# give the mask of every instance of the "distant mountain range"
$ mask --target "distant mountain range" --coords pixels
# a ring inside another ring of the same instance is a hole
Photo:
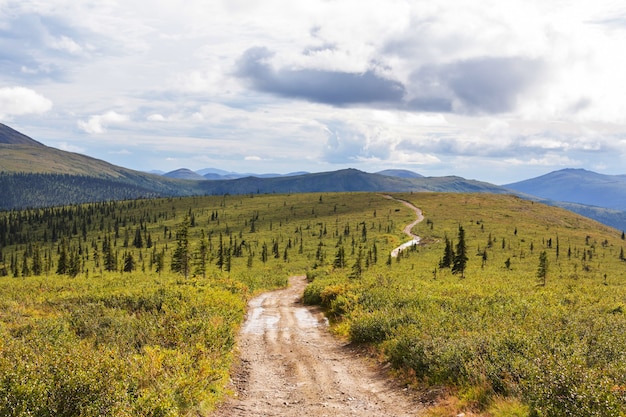
[[[566,169],[521,182],[500,186],[454,176],[438,177],[425,177],[412,171],[391,169],[373,173],[350,169],[319,173],[259,174],[244,174],[208,168],[196,172],[183,168],[162,175],[140,172],[113,165],[101,160],[48,147],[0,123],[0,210],[30,207],[41,207],[122,199],[198,195],[358,191],[381,192],[422,192],[514,193],[523,197],[563,207],[622,230],[626,230],[626,176],[609,176],[583,170]]]
[[[215,180],[236,179],[249,177],[266,178],[272,178],[294,176],[308,174],[307,172],[297,172],[285,174],[268,173],[266,174],[244,173],[230,172],[213,168],[207,168],[196,171],[193,171],[186,168],[181,168],[176,170],[160,174],[166,177],[172,178],[194,180]],[[160,171],[152,171],[157,173]]]
[[[170,178],[193,180],[201,181],[202,180],[216,180],[237,179],[250,177],[265,178],[292,177],[309,174],[309,172],[302,171],[284,174],[272,173],[259,174],[255,173],[245,173],[231,172],[213,168],[207,168],[195,171],[185,168],[181,168],[167,173],[162,171],[156,170],[150,172]],[[423,176],[412,171],[396,169],[390,169],[375,173],[380,175],[403,178],[423,178]]]

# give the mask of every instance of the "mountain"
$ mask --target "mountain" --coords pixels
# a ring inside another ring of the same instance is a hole
[[[215,180],[236,179],[249,177],[266,178],[272,178],[288,176],[293,176],[307,174],[307,172],[296,172],[284,174],[270,173],[261,174],[249,173],[241,173],[225,171],[220,169],[212,168],[204,168],[195,172],[204,177],[204,178],[208,180]]]
[[[231,180],[201,182],[199,185],[206,194],[215,194],[286,193],[358,191],[392,192],[411,191],[470,192],[509,193],[509,191],[499,186],[473,180],[468,180],[458,177],[401,178],[368,173],[353,169],[345,169],[336,171],[270,178],[249,177]]]
[[[420,174],[413,172],[414,171],[395,169],[387,169],[389,170],[385,170],[377,172],[377,174],[382,175],[395,177],[406,178],[420,178],[424,177]]]
[[[30,207],[40,207],[110,200],[189,195],[200,192],[193,187],[196,182],[173,179],[136,171],[117,166],[95,158],[46,146],[4,125],[0,125],[0,210]]]
[[[534,178],[510,184],[503,185],[503,187],[516,191],[550,200],[594,206],[622,211],[626,211],[626,175],[605,175],[582,169],[562,169]]]
[[[195,172],[185,168],[182,168],[163,174],[164,177],[181,179],[194,180],[206,180],[203,176]]]
[[[516,193],[524,197],[563,207],[621,230],[626,230],[626,176],[607,176],[583,170],[564,170],[522,182],[500,186],[454,176],[440,177],[423,177],[410,171],[388,170],[372,174],[353,169],[319,173],[270,174],[223,180],[223,176],[237,174],[224,171],[207,169],[205,175],[219,177],[212,181],[202,179],[202,175],[183,169],[174,171],[163,176],[131,170],[83,155],[48,147],[0,123],[0,210],[54,206],[91,202],[127,199],[199,195],[360,191],[367,192],[419,192]]]
[[[37,147],[43,147],[46,146],[37,141],[1,123],[0,124],[0,144],[21,145],[25,145]]]

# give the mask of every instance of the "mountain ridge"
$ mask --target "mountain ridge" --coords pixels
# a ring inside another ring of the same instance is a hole
[[[611,175],[601,174],[584,169],[576,168],[568,168],[555,171],[533,178],[509,184],[502,186],[514,191],[556,201],[602,207],[615,210],[626,211],[626,175]]]
[[[455,176],[425,177],[407,170],[387,170],[376,173],[368,173],[353,168],[319,173],[269,174],[228,179],[219,178],[210,180],[183,168],[173,177],[136,171],[81,154],[69,152],[46,146],[2,124],[0,134],[0,210],[73,204],[107,200],[178,196],[270,193],[342,192],[433,192],[514,194],[548,204],[563,207],[592,218],[619,229],[626,230],[626,175],[607,176],[580,169],[561,170],[533,179],[501,186]],[[545,184],[556,184],[556,191],[573,190],[572,182],[568,178],[576,178],[580,188],[587,190],[601,189],[600,195],[591,193],[599,200],[566,199]],[[207,175],[220,175],[220,170],[208,169]],[[610,194],[613,201],[601,200],[602,194]],[[535,181],[536,188],[528,187]],[[545,190],[539,189],[543,183]]]
[[[25,145],[37,147],[45,147],[45,145],[14,129],[4,124],[0,123],[0,144],[11,145]]]

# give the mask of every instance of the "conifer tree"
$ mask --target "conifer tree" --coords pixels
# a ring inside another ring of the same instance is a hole
[[[70,251],[69,260],[67,271],[67,274],[72,277],[76,277],[80,273],[81,267],[81,260],[79,251],[75,248]]]
[[[21,275],[24,277],[26,277],[30,275],[30,269],[28,265],[28,258],[26,254],[26,253],[23,254],[21,270]]]
[[[224,268],[225,262],[225,255],[223,241],[223,236],[221,232],[220,231],[219,239],[217,257],[216,266],[221,270],[225,269]]]
[[[195,256],[195,274],[200,275],[204,278],[206,278],[207,261],[209,250],[209,246],[204,229],[202,229],[199,244]]]
[[[117,270],[117,264],[115,256],[112,247],[110,239],[106,237],[103,242],[103,246],[102,250],[103,254],[104,270],[111,272]]]
[[[67,245],[65,239],[62,240],[58,247],[59,252],[59,256],[56,273],[60,275],[63,275],[67,273],[69,260],[68,261]]]
[[[137,228],[135,232],[135,236],[133,242],[133,246],[136,248],[142,248],[143,246],[143,239],[142,237],[140,228]]]
[[[32,271],[33,275],[38,276],[43,272],[43,266],[40,248],[38,243],[36,243],[33,247],[32,267]]]
[[[126,272],[132,272],[135,268],[135,263],[134,258],[132,252],[126,252],[124,256],[124,260],[123,271]]]
[[[452,273],[455,274],[460,273],[462,277],[464,277],[464,273],[468,259],[466,252],[466,247],[463,227],[459,226],[458,236],[458,240],[453,261],[452,269]]]
[[[548,259],[546,251],[542,251],[540,254],[539,259],[539,263],[536,276],[541,280],[541,285],[545,286],[546,284],[546,280],[548,272],[549,262],[548,264]]]
[[[189,275],[190,269],[191,254],[188,233],[190,222],[189,218],[187,215],[181,224],[176,236],[177,240],[177,245],[172,256],[171,268],[173,272],[181,273],[187,279]]]
[[[352,271],[350,275],[350,278],[360,278],[362,274],[363,269],[362,268],[362,259],[363,257],[361,248],[360,247],[354,264],[352,268]]]
[[[439,264],[440,269],[446,268],[450,268],[453,263],[455,254],[451,240],[446,236],[445,239],[445,245],[444,254]]]
[[[345,265],[345,251],[343,246],[339,246],[335,256],[335,258],[333,262],[333,267],[338,268],[343,268]]]

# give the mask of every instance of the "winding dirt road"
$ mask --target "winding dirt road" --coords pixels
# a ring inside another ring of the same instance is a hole
[[[307,284],[305,276],[290,277],[289,288],[263,294],[251,300],[247,318],[239,337],[240,362],[233,376],[233,384],[236,395],[228,399],[212,416],[217,417],[243,416],[332,417],[339,416],[404,417],[420,415],[425,406],[390,378],[385,369],[363,355],[362,351],[339,340],[329,333],[326,319],[319,308],[302,305],[301,298]]]
[[[412,228],[425,219],[424,218],[422,211],[411,203],[407,201],[397,199],[389,195],[384,195],[385,198],[394,200],[400,202],[412,210],[413,210],[416,215],[416,220],[409,224],[404,227],[403,232],[411,238],[411,240],[402,244],[391,252],[391,257],[397,257],[400,252],[405,249],[412,246],[419,245],[421,241],[420,237],[412,233]]]

